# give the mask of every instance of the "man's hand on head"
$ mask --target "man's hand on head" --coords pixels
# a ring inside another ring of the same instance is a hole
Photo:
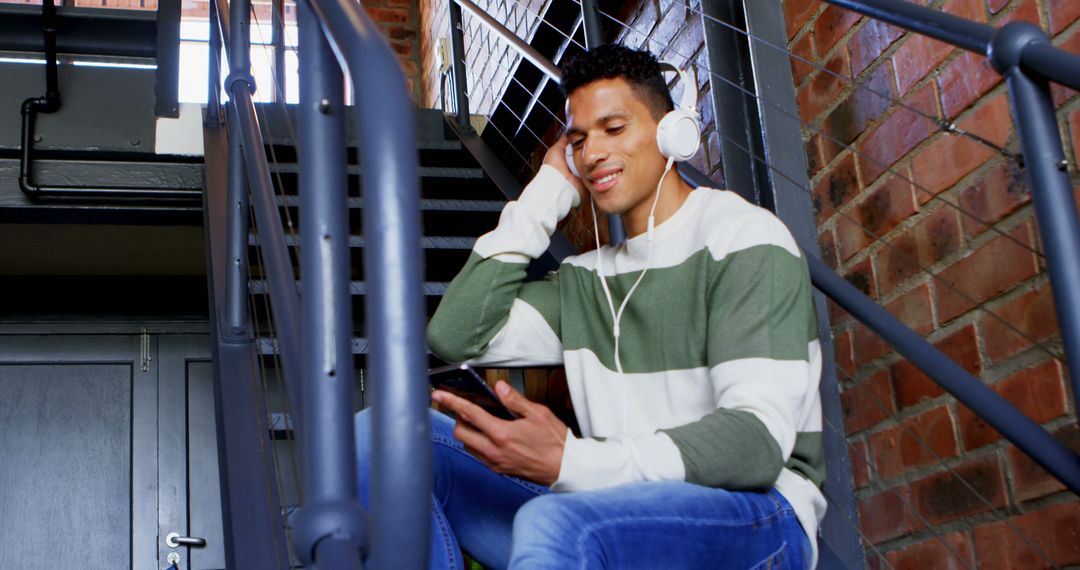
[[[573,175],[568,166],[566,161],[565,150],[569,140],[564,134],[548,149],[544,159],[544,163],[555,168],[573,185],[578,192],[581,200],[581,204],[585,204],[589,197],[588,192],[580,178]]]
[[[568,427],[544,405],[531,402],[505,382],[496,383],[495,391],[502,403],[519,418],[512,421],[498,419],[469,401],[440,390],[434,392],[431,398],[457,415],[454,437],[463,443],[467,451],[496,472],[514,476],[549,486],[558,479]]]

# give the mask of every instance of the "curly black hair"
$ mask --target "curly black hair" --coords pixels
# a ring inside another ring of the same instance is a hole
[[[633,50],[617,44],[609,44],[572,56],[560,64],[562,75],[560,87],[563,93],[567,97],[578,89],[598,80],[605,79],[622,78],[628,82],[637,96],[649,109],[654,119],[658,121],[668,112],[674,109],[674,103],[661,73],[660,63],[650,52]]]

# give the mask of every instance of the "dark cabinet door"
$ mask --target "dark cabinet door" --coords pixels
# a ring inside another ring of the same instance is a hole
[[[204,335],[164,335],[159,338],[158,350],[160,371],[159,390],[159,535],[166,538],[158,542],[160,560],[168,560],[170,553],[179,556],[178,568],[182,570],[218,570],[226,568],[218,461],[217,435],[213,378],[214,371],[210,358],[209,338]],[[170,535],[206,540],[204,547],[185,546],[171,547],[166,540]]]
[[[170,568],[170,554],[179,557],[180,570],[216,570],[225,568],[213,377],[207,334],[168,334],[34,335],[0,334],[0,569],[41,570],[75,568],[152,570]],[[205,547],[169,547],[165,540],[171,534],[206,539]]]
[[[157,479],[156,370],[148,361],[139,336],[72,336],[0,336],[0,506],[0,567],[26,570],[64,568],[155,568],[157,564],[154,546],[157,522]]]

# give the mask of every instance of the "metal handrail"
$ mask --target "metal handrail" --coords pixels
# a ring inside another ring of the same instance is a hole
[[[813,256],[806,255],[813,285],[843,307],[870,329],[892,344],[898,352],[1034,460],[1074,492],[1080,494],[1080,458],[1010,403],[965,370]],[[862,13],[875,17],[889,12],[889,6],[903,4],[902,14],[917,14],[920,30],[945,41],[960,41],[969,34],[1001,46],[1000,38],[1013,23],[1006,26],[995,35],[988,34],[982,24],[960,25],[955,31],[949,27],[965,20],[934,10],[906,4],[897,0],[876,0],[861,2],[854,0],[826,0],[841,6],[873,5]],[[480,20],[552,79],[560,79],[558,69],[507,28],[487,18]],[[693,186],[713,186],[714,182],[690,164],[682,163],[678,168],[680,175]],[[1023,54],[1025,44],[1038,47],[1037,60],[1042,65],[1050,49],[1034,40],[1025,43],[1012,37],[1017,31],[1014,27],[1007,45]],[[1059,313],[1063,306],[1080,307],[1080,264],[1073,262],[1064,271],[1074,269],[1078,274],[1075,288],[1061,294],[1077,296],[1076,305],[1059,304]],[[1072,242],[1058,245],[1074,260],[1080,259],[1080,230]],[[1073,225],[1077,224],[1075,205],[1068,207],[1072,202],[1071,189],[1067,187],[1068,203],[1058,206],[1064,213],[1057,218],[1070,217]],[[1036,168],[1037,151],[1024,144],[1024,153],[1030,168]],[[1007,70],[1011,90],[1016,76],[1025,77],[1015,63]],[[480,9],[469,0],[452,0],[472,12]],[[1061,234],[1069,235],[1068,223],[1055,219],[1051,228],[1064,227]],[[906,19],[893,14],[888,21],[903,26]],[[1060,157],[1060,141],[1054,129],[1047,137],[1056,141]],[[1050,236],[1043,230],[1044,240],[1058,242],[1060,236]],[[1080,368],[1080,349],[1070,361]],[[1045,183],[1036,178],[1034,186],[1043,191]],[[974,40],[965,42],[961,47],[975,46]],[[1061,287],[1054,287],[1056,302]],[[998,57],[1005,58],[1006,53],[998,49]],[[1020,30],[1026,39],[1031,30]],[[1063,52],[1071,60],[1080,58]],[[1056,259],[1048,251],[1047,260]],[[1074,381],[1080,380],[1078,373],[1073,375]],[[1061,159],[1052,168],[1058,170]],[[1018,56],[1015,61],[1027,61]]]
[[[357,132],[377,133],[360,139],[360,154],[365,195],[364,224],[366,236],[367,328],[372,333],[369,369],[380,381],[373,395],[374,432],[382,435],[374,442],[373,527],[372,564],[377,567],[421,567],[427,564],[428,504],[432,484],[427,392],[419,178],[412,101],[396,56],[361,6],[347,0],[310,0],[301,7],[321,28],[302,25],[301,62],[316,67],[313,90],[333,86],[331,48],[341,67],[350,69],[355,97]],[[224,0],[217,0],[217,11],[231,71],[225,83],[233,102],[229,120],[244,146],[246,171],[261,235],[272,308],[294,411],[307,410],[298,429],[305,446],[303,468],[305,476],[305,503],[294,522],[295,551],[303,561],[330,568],[362,568],[368,532],[366,518],[357,501],[351,411],[351,351],[337,347],[346,313],[348,283],[348,271],[324,272],[311,296],[326,301],[318,318],[306,314],[303,328],[298,317],[299,300],[252,100],[254,82],[249,72],[248,38],[250,5],[246,0],[234,0],[227,26]],[[323,177],[310,175],[320,167],[305,164],[301,162],[303,191],[330,194],[304,198],[304,206],[317,208],[347,211],[343,160],[331,167],[342,170]],[[348,229],[318,217],[326,224],[326,248],[303,247],[300,265],[317,274],[328,260],[334,268],[341,264],[341,253],[329,251],[345,243]],[[344,143],[344,137],[325,129],[301,127],[302,145]],[[342,121],[342,108],[331,95],[312,103],[308,94],[301,103]],[[313,374],[337,378],[332,386],[313,381]],[[232,212],[229,224],[237,225],[244,211]],[[307,363],[301,368],[300,343],[303,337]],[[301,120],[313,121],[313,116],[301,109]],[[242,302],[235,290],[226,297]],[[320,326],[332,328],[332,332],[311,330]],[[302,395],[296,381],[304,377]]]
[[[1011,22],[997,29],[933,9],[900,0],[826,0],[831,3],[986,56],[994,69],[1005,77],[1013,114],[1033,192],[1032,199],[1044,250],[1074,397],[1080,398],[1080,251],[1080,222],[1056,119],[1049,81],[1080,89],[1080,56],[1054,47],[1046,33],[1036,25],[1024,22]],[[1075,482],[1080,480],[1079,471],[1068,476],[1073,482],[1063,480],[1075,492],[1080,492]]]

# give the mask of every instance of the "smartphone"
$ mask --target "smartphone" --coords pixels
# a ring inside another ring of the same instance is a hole
[[[503,405],[494,392],[472,367],[467,364],[460,364],[429,369],[429,380],[432,388],[445,391],[467,400],[477,405],[492,415],[503,420],[514,420],[518,417]]]

